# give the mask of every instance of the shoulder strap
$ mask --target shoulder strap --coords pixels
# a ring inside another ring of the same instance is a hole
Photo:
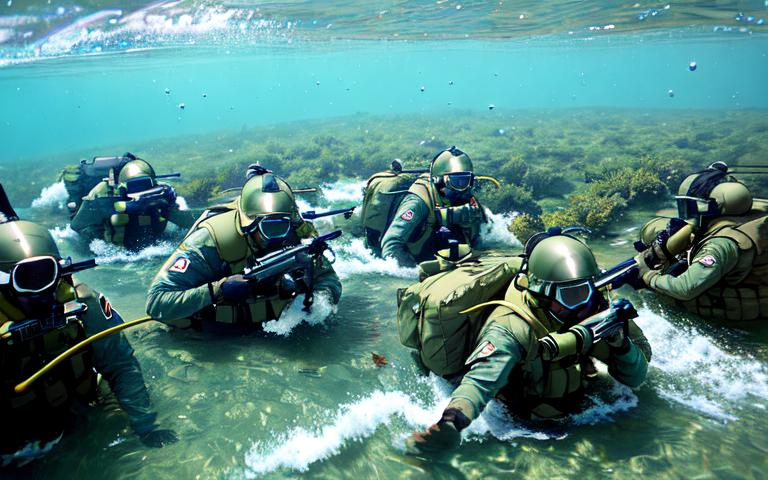
[[[200,222],[197,229],[202,228],[206,229],[216,245],[217,252],[220,258],[226,262],[231,264],[239,262],[243,260],[248,256],[249,250],[248,244],[246,238],[242,236],[236,226],[236,210],[231,210],[221,213],[215,214]]]
[[[545,326],[532,314],[514,303],[506,300],[492,300],[474,306],[460,312],[461,314],[465,314],[491,306],[498,306],[506,308],[510,310],[524,320],[533,330],[538,338],[542,338],[550,333]]]

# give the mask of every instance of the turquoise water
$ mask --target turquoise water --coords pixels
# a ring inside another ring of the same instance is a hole
[[[677,3],[587,2],[298,2],[5,2],[0,5],[0,179],[23,215],[51,227],[63,251],[78,258],[96,257],[101,267],[83,274],[85,281],[103,290],[127,320],[142,315],[146,287],[184,232],[172,229],[160,243],[137,253],[84,241],[68,230],[57,171],[80,158],[133,151],[165,171],[178,170],[188,178],[241,168],[237,162],[258,161],[266,151],[289,157],[297,147],[331,135],[364,157],[382,151],[426,157],[453,141],[486,164],[520,155],[531,165],[554,162],[533,155],[549,146],[555,155],[566,144],[585,153],[557,168],[576,173],[614,154],[618,159],[650,153],[675,158],[710,160],[715,151],[729,161],[762,161],[768,145],[768,35],[760,19],[768,15],[764,2]],[[309,319],[294,311],[262,335],[214,339],[148,325],[129,332],[162,422],[180,432],[181,442],[161,450],[148,450],[133,437],[113,401],[100,406],[46,458],[8,476],[30,478],[250,478],[254,476],[344,478],[614,477],[619,478],[767,478],[768,331],[764,326],[745,330],[710,324],[659,303],[652,295],[627,293],[641,308],[640,324],[653,344],[655,354],[647,383],[635,393],[604,377],[593,393],[596,405],[555,431],[516,424],[494,405],[469,431],[460,452],[430,462],[403,455],[404,436],[435,421],[448,398],[447,386],[436,378],[420,378],[396,338],[394,292],[415,280],[415,272],[370,257],[350,223],[338,222],[347,233],[337,248],[345,292],[335,315],[322,305]],[[608,230],[613,234],[591,242],[605,267],[629,257],[637,226],[660,205],[643,205]],[[337,174],[360,164],[351,154],[315,167],[334,172],[323,196],[304,200],[318,208],[358,203],[363,179]],[[485,236],[488,250],[516,253],[521,245],[505,228],[512,212],[497,211]],[[390,366],[376,369],[370,353],[386,355]],[[566,199],[553,192],[541,205],[564,205]],[[669,146],[676,137],[692,140],[693,148]]]

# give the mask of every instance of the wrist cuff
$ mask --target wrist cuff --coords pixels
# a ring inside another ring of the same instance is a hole
[[[456,429],[460,432],[471,424],[471,420],[459,410],[454,408],[449,408],[444,411],[441,420],[437,423],[444,422],[452,422]]]

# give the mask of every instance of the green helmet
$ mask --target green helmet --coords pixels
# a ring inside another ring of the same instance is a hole
[[[287,216],[294,218],[298,210],[293,192],[287,182],[273,173],[270,172],[252,176],[243,187],[238,203],[238,212],[240,227],[244,229],[253,225],[255,221],[262,217],[269,216]]]
[[[644,224],[639,231],[639,239],[643,244],[647,246],[651,245],[662,231],[666,230],[669,223],[669,218],[661,217],[655,217]]]
[[[545,286],[549,284],[562,283],[568,283],[581,280],[592,279],[600,273],[593,253],[584,243],[568,235],[553,235],[539,241],[531,249],[527,262],[528,273],[531,290],[542,293]]]
[[[433,178],[454,173],[473,172],[473,166],[472,161],[468,155],[454,146],[441,152],[433,158],[430,168],[430,174]]]
[[[18,220],[0,224],[0,270],[4,272],[9,273],[17,262],[34,256],[52,256],[56,258],[61,258],[57,245],[49,231],[40,225],[25,220]]]
[[[129,180],[142,177],[149,177],[153,179],[155,178],[156,174],[151,165],[145,161],[137,158],[125,164],[120,170],[117,183],[124,184]]]
[[[747,187],[728,174],[728,166],[722,162],[715,162],[705,170],[689,176],[682,182],[675,197],[677,204],[679,217],[686,220],[695,219],[699,226],[703,226],[708,219],[722,215],[743,215],[751,210],[753,201],[752,195]]]
[[[553,306],[548,310],[549,315],[563,324],[570,324],[593,313],[605,303],[605,299],[595,287],[594,280],[601,273],[591,249],[582,242],[571,236],[563,233],[561,229],[557,228],[532,236],[526,244],[524,256],[526,260],[522,270],[527,276],[527,289],[539,297],[545,297],[561,305],[556,313]]]

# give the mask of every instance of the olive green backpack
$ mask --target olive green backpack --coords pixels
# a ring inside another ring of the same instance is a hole
[[[374,174],[370,177],[365,188],[361,216],[364,229],[367,247],[372,249],[377,255],[381,256],[381,242],[383,235],[390,224],[402,199],[407,193],[410,187],[419,176],[414,173],[398,173],[391,171],[385,171]]]
[[[434,275],[398,293],[397,325],[400,342],[405,346],[418,350],[423,364],[431,371],[442,376],[452,375],[460,372],[464,367],[466,359],[471,353],[478,334],[488,314],[493,309],[483,309],[466,314],[459,313],[480,303],[502,298],[521,266],[521,257],[485,257],[461,265],[454,269]]]

